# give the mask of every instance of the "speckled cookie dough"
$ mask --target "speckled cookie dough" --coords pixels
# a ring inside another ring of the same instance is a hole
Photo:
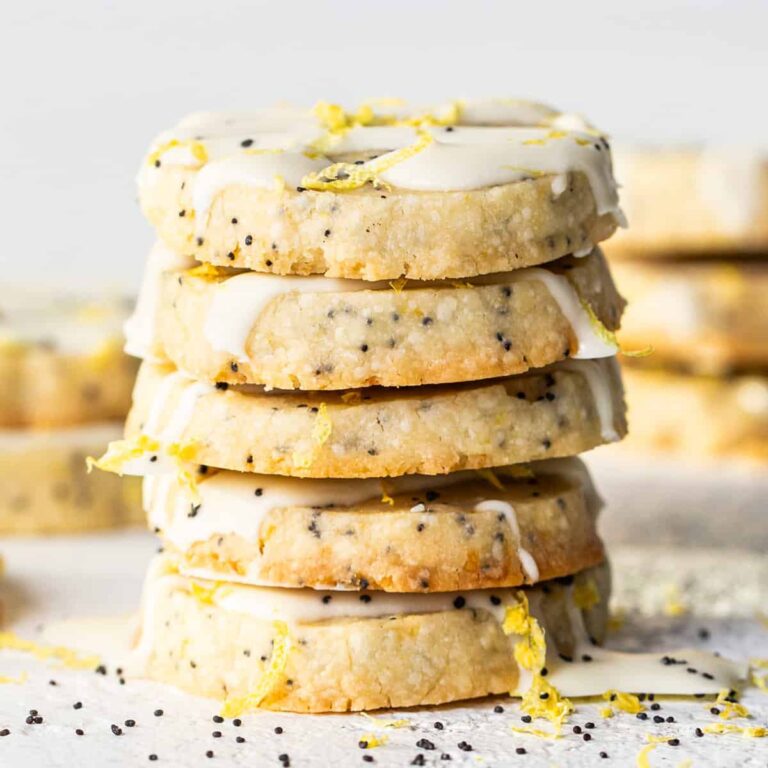
[[[123,354],[121,324],[127,315],[126,302],[81,299],[10,291],[0,302],[0,427],[63,427],[122,418],[130,406],[132,388],[138,363]]]
[[[621,438],[627,430],[620,375],[612,357],[604,360],[566,361],[548,369],[497,380],[468,384],[395,390],[377,389],[337,393],[268,392],[251,386],[202,387],[167,366],[146,364],[141,368],[125,433],[130,440],[149,433],[165,442],[194,446],[194,460],[203,465],[239,471],[305,477],[384,477],[418,473],[437,474],[573,455]]]
[[[595,527],[599,501],[583,465],[576,460],[563,460],[516,468],[497,468],[487,479],[472,471],[437,477],[418,476],[391,480],[304,480],[226,472],[205,475],[195,499],[173,477],[145,478],[145,505],[150,524],[163,539],[165,551],[178,556],[184,573],[201,573],[217,579],[260,585],[358,590],[362,585],[392,592],[429,592],[517,586],[567,575],[601,562],[605,555]]]
[[[630,228],[617,233],[606,247],[609,256],[641,258],[661,258],[670,256],[693,257],[708,255],[723,257],[735,253],[759,257],[768,250],[768,158],[764,152],[739,149],[638,148],[615,152],[616,176],[622,186],[622,203],[631,224]]]
[[[405,386],[466,381],[520,373],[572,356],[603,356],[616,352],[601,341],[582,303],[586,303],[606,328],[616,330],[623,306],[600,252],[595,251],[584,259],[566,258],[541,269],[523,270],[494,277],[488,284],[451,283],[425,287],[415,283],[364,290],[360,284],[318,285],[329,278],[314,278],[303,293],[301,278],[286,278],[248,273],[222,276],[217,269],[212,275],[198,270],[164,273],[156,322],[157,336],[169,360],[198,380],[261,384],[281,389],[340,389],[373,386]],[[281,281],[276,293],[272,281]]]
[[[570,175],[566,193],[553,197],[551,176],[486,189],[456,192],[416,192],[363,189],[343,193],[264,189],[233,186],[222,191],[213,204],[201,236],[195,236],[195,219],[180,212],[192,209],[190,189],[196,170],[160,167],[155,182],[141,189],[140,199],[143,212],[163,240],[171,249],[211,263],[280,274],[314,274],[371,280],[400,278],[427,279],[471,276],[541,264],[606,240],[617,228],[611,215],[598,216],[587,179],[581,174]]]
[[[101,451],[106,443],[119,435],[119,425],[108,424],[48,431],[0,431],[0,533],[4,535],[39,533],[67,533],[139,523],[141,519],[140,483],[134,478],[123,479],[101,472],[87,474],[85,462],[87,456]]]
[[[612,173],[610,147],[606,139],[576,116],[563,114],[539,104],[487,102],[478,110],[455,101],[438,115],[433,111],[403,109],[400,115],[386,115],[369,106],[352,113],[322,102],[312,110],[283,107],[233,114],[203,113],[189,116],[154,141],[138,175],[139,197],[143,212],[169,248],[210,263],[281,274],[313,274],[374,280],[468,277],[543,263],[571,253],[582,253],[609,237],[622,219]]]
[[[629,437],[624,446],[611,450],[673,454],[690,460],[713,459],[736,459],[765,463],[768,459],[768,377],[761,375],[737,375],[726,377],[697,376],[663,371],[626,368],[624,372],[630,423]]]
[[[628,306],[622,321],[620,340],[627,349],[652,344],[655,354],[637,361],[657,365],[662,361],[704,373],[726,372],[733,369],[763,369],[768,363],[768,263],[754,261],[705,261],[671,261],[648,264],[627,261],[614,263],[612,270],[617,283],[628,300]]]
[[[505,634],[502,628],[505,606],[518,604],[517,591],[506,590],[407,596],[374,593],[328,593],[303,590],[278,590],[189,579],[172,574],[149,577],[144,596],[144,625],[139,650],[145,657],[148,676],[198,694],[225,700],[224,711],[230,715],[251,707],[302,712],[347,711],[436,704],[514,691],[523,676],[515,660],[514,647],[521,637]],[[524,590],[532,605],[541,605],[548,649],[565,654],[573,651],[579,629],[572,618],[573,578]],[[608,588],[599,569],[577,575],[577,582],[590,580],[597,602],[586,622],[594,639],[600,641],[606,627]]]

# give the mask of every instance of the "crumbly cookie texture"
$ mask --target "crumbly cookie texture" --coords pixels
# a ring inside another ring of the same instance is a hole
[[[170,478],[158,489],[150,484],[144,492],[150,521],[164,541],[165,551],[178,555],[182,571],[195,573],[196,568],[216,579],[294,587],[359,589],[361,585],[393,592],[429,592],[516,586],[567,575],[603,561],[604,551],[596,531],[597,498],[582,464],[567,462],[570,472],[544,462],[529,470],[500,468],[487,480],[473,473],[461,474],[454,485],[442,484],[401,491],[383,481],[378,496],[361,502],[319,506],[286,504],[268,476],[244,476],[221,472],[201,482],[199,502],[191,501],[187,489]],[[287,481],[298,487],[308,482],[296,479]],[[276,498],[274,507],[269,506],[270,497]],[[261,523],[252,525],[256,515]]]
[[[615,153],[616,176],[622,186],[622,204],[631,225],[629,229],[618,232],[605,248],[610,257],[661,258],[670,256],[697,257],[704,255],[726,256],[732,253],[758,256],[768,250],[768,160],[764,153],[726,150],[638,149]]]
[[[646,362],[655,365],[662,361],[705,373],[726,372],[733,369],[764,369],[768,360],[768,264],[756,261],[678,261],[647,264],[637,261],[615,262],[612,272],[628,302],[619,339],[626,348],[653,345],[654,353]]]
[[[0,427],[31,427],[42,428],[63,427],[122,418],[128,412],[137,363],[123,354],[121,324],[127,314],[126,302],[118,300],[88,300],[83,298],[10,291],[0,302]]]
[[[0,434],[0,530],[3,535],[38,533],[68,533],[138,523],[142,520],[139,482],[134,478],[123,479],[103,472],[87,474],[85,462],[88,455],[98,454],[107,442],[119,435],[119,425],[109,424],[48,431],[5,431]]]
[[[639,451],[678,455],[687,459],[737,459],[765,463],[768,459],[768,377],[761,375],[738,375],[726,377],[699,376],[664,371],[626,368],[624,372],[629,410],[630,431],[626,445],[614,450]]]
[[[520,637],[504,634],[501,623],[504,607],[491,602],[494,593],[466,593],[466,607],[454,607],[448,599],[446,609],[420,612],[416,602],[411,611],[370,618],[342,617],[306,622],[271,621],[252,612],[224,607],[228,599],[259,601],[258,587],[221,585],[171,575],[149,581],[145,590],[143,637],[139,648],[145,654],[147,674],[154,679],[178,686],[195,694],[227,700],[230,709],[241,706],[303,712],[346,711],[438,704],[513,691],[521,678],[513,650]],[[565,654],[573,647],[575,630],[568,613],[573,587],[549,581],[546,594],[536,587],[525,590],[534,601],[540,596],[546,618],[547,645]],[[590,633],[598,642],[604,633],[608,590],[599,568],[576,576],[594,586],[598,604],[588,611]],[[470,607],[476,600],[488,605],[488,610]],[[515,602],[515,597],[504,594],[499,600]],[[328,603],[328,616],[333,616],[333,598]],[[312,599],[322,601],[323,592]]]
[[[369,280],[407,278],[426,279],[473,276],[544,263],[576,251],[583,251],[611,236],[617,227],[612,214],[598,215],[590,186],[583,173],[569,173],[563,194],[554,195],[551,175],[483,189],[449,192],[362,189],[340,192],[287,189],[261,189],[234,184],[225,188],[215,197],[202,230],[196,229],[191,190],[197,169],[164,165],[152,170],[152,183],[141,185],[139,198],[143,212],[168,247],[209,263],[283,274],[320,274]]]
[[[272,296],[243,335],[243,355],[225,351],[228,340],[210,334],[216,293],[228,279],[254,278],[253,274],[228,277],[193,272],[164,274],[156,323],[158,339],[169,360],[198,380],[262,384],[280,389],[340,389],[373,386],[407,386],[475,380],[525,372],[576,354],[580,346],[574,328],[542,278],[515,280],[515,273],[488,284],[419,287],[418,283],[375,290],[357,290],[338,293],[285,293]],[[541,272],[554,272],[587,303],[604,327],[617,329],[624,304],[613,284],[602,254],[597,250],[583,259],[564,258]]]
[[[612,358],[594,361],[568,361],[547,369],[493,381],[400,390],[375,389],[337,393],[268,392],[244,385],[198,391],[195,402],[184,421],[177,421],[171,441],[194,447],[194,461],[208,466],[239,471],[305,477],[381,477],[411,474],[442,474],[463,469],[484,468],[533,460],[575,455],[626,433],[626,420],[620,376]],[[169,429],[194,384],[174,371],[171,366],[144,364],[140,371],[126,428],[127,438],[137,438],[148,429],[160,436]],[[324,440],[319,426],[326,421],[331,428]],[[603,423],[600,410],[607,407],[607,423]],[[592,376],[599,381],[593,390]]]

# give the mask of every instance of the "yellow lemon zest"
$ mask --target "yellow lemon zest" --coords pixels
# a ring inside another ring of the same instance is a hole
[[[688,608],[682,600],[679,588],[674,583],[666,586],[665,595],[665,602],[663,608],[665,615],[672,617],[677,617],[688,613]]]
[[[492,469],[478,469],[474,471],[484,480],[485,480],[495,488],[502,491],[506,489],[503,484],[496,474]]]
[[[579,299],[582,307],[587,315],[590,323],[596,336],[609,346],[612,346],[619,350],[620,346],[615,333],[607,328],[597,315],[590,303],[579,295]]]
[[[618,608],[613,612],[611,613],[608,619],[608,630],[615,632],[622,628],[626,620],[624,609]]]
[[[157,440],[143,434],[135,438],[118,440],[110,442],[105,453],[100,458],[86,457],[86,464],[89,474],[94,468],[122,475],[122,467],[129,461],[140,457],[148,453],[153,453],[160,450],[160,444]]]
[[[344,403],[351,404],[358,404],[362,401],[362,397],[360,392],[356,390],[344,393],[341,397],[341,399]]]
[[[768,736],[768,731],[765,727],[759,726],[746,727],[733,724],[716,723],[702,727],[702,729],[705,733],[716,734],[720,735],[730,733],[738,733],[749,738],[763,738]]]
[[[86,656],[63,646],[44,646],[21,638],[11,631],[0,632],[0,649],[17,651],[31,654],[35,657],[43,660],[52,659],[59,661],[66,667],[73,669],[94,669],[101,663],[99,658],[94,655]]]
[[[613,690],[608,690],[601,695],[603,699],[610,702],[615,709],[631,714],[636,714],[645,710],[644,706],[636,695]]]
[[[225,269],[224,269],[208,263],[202,263],[194,267],[187,269],[185,273],[190,277],[205,278],[216,278],[228,275]]]
[[[319,191],[347,191],[357,189],[368,183],[378,184],[378,176],[399,163],[419,153],[433,142],[433,136],[427,132],[419,132],[416,140],[413,144],[383,155],[375,159],[359,165],[351,163],[335,163],[322,170],[307,174],[302,180],[300,186],[304,188]]]
[[[641,749],[636,758],[636,764],[637,768],[651,768],[651,764],[649,758],[649,753],[657,747],[657,743],[649,743]]]
[[[5,676],[0,676],[0,684],[14,684],[18,685],[23,684],[28,681],[28,676],[26,672],[24,672],[17,678]]]
[[[530,727],[525,727],[511,726],[510,728],[511,732],[529,735],[544,739],[558,739],[562,737],[561,733],[558,731],[550,732]]]
[[[520,708],[527,714],[533,717],[549,719],[558,730],[574,710],[573,704],[569,699],[562,697],[558,690],[539,674],[535,674],[532,685],[523,696]],[[545,698],[541,697],[546,694]]]
[[[364,734],[359,739],[359,743],[361,744],[365,743],[365,749],[375,748],[383,745],[387,743],[388,737],[384,735],[378,736],[371,734]]]
[[[614,716],[614,711],[609,705],[608,707],[604,707],[600,709],[600,715],[604,718],[608,719]]]
[[[151,165],[155,165],[159,162],[162,155],[171,149],[187,147],[197,164],[202,165],[208,161],[208,156],[205,147],[201,142],[193,140],[186,140],[172,139],[158,146],[148,157],[147,162]]]
[[[411,723],[406,719],[394,719],[378,718],[373,716],[366,712],[362,711],[359,713],[370,722],[372,726],[380,728],[388,728],[397,729],[406,727]]]
[[[577,580],[574,586],[573,593],[573,599],[575,604],[579,609],[586,610],[590,609],[600,603],[600,594],[594,579],[590,578]]]
[[[523,145],[538,145],[542,146],[546,144],[546,140],[543,138],[539,138],[537,139],[529,139],[522,142]]]
[[[390,495],[386,486],[383,481],[381,484],[381,489],[382,493],[381,498],[381,503],[386,503],[393,507],[394,503],[394,498]]]
[[[745,706],[737,702],[729,701],[731,697],[731,691],[724,689],[719,692],[716,702],[720,710],[719,717],[723,719],[742,718],[746,718],[750,717],[750,713]]]
[[[291,649],[291,640],[287,624],[282,621],[274,621],[273,625],[275,630],[272,653],[268,668],[262,676],[254,690],[242,697],[228,697],[225,701],[220,714],[226,718],[233,718],[247,711],[258,708],[268,697],[276,687],[286,667],[289,653]]]

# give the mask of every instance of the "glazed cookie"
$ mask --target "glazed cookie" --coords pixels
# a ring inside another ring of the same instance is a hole
[[[0,431],[0,534],[66,533],[138,523],[141,519],[140,484],[132,477],[126,484],[116,477],[105,473],[86,474],[87,455],[100,452],[105,444],[119,434],[119,426],[110,423],[50,431]]]
[[[717,255],[721,257],[732,253],[760,255],[768,250],[768,157],[761,152],[740,150],[650,149],[616,152],[616,174],[622,185],[622,202],[632,227],[618,234],[607,249],[610,256],[656,257]]]
[[[601,562],[605,554],[595,528],[599,502],[585,468],[576,458],[501,469],[485,474],[469,471],[434,477],[416,476],[386,480],[311,480],[229,472],[208,473],[199,483],[195,496],[171,474],[144,478],[144,500],[149,522],[163,539],[165,551],[178,556],[183,573],[252,584],[335,589],[358,589],[362,586],[394,592],[443,591],[523,585],[566,575]]]
[[[548,582],[544,587],[407,595],[264,588],[190,579],[174,573],[168,561],[160,561],[151,572],[145,587],[142,632],[138,649],[150,677],[204,696],[225,699],[224,714],[231,717],[253,707],[303,712],[344,711],[436,704],[530,688],[531,673],[516,662],[515,645],[533,646],[526,663],[543,665],[546,652],[573,657],[583,643],[595,652],[587,637],[599,643],[605,631],[609,587],[604,565],[560,582]],[[540,623],[547,638],[531,627]],[[589,594],[589,601],[578,600],[580,594]]]
[[[156,322],[156,335],[165,354],[177,367],[200,381],[263,384],[270,388],[318,390],[384,386],[407,386],[475,380],[519,373],[569,357],[592,358],[613,355],[617,350],[600,331],[617,329],[623,306],[600,251],[580,259],[569,257],[540,268],[531,268],[460,283],[370,283],[322,278],[283,277],[210,268],[163,273]]]
[[[339,110],[333,115],[288,109],[270,109],[252,113],[192,115],[154,142],[137,178],[142,211],[171,249],[210,263],[281,274],[314,274],[371,280],[466,277],[539,264],[576,252],[584,253],[612,234],[621,219],[608,144],[600,135],[551,110],[529,103],[514,108],[465,111],[457,108],[445,115],[347,115]]]
[[[0,427],[58,427],[122,418],[128,410],[137,364],[123,354],[121,325],[127,315],[127,303],[121,300],[107,301],[8,291],[0,302]]]
[[[133,406],[126,424],[126,438],[134,443],[144,435],[158,440],[166,449],[172,445],[189,446],[197,463],[223,469],[301,477],[380,477],[419,473],[431,475],[577,454],[603,443],[620,439],[627,432],[621,380],[614,358],[599,360],[563,361],[550,368],[497,380],[460,385],[321,393],[271,392],[249,385],[220,387],[197,383],[167,366],[144,364],[137,380]]]
[[[647,361],[654,364],[664,361],[704,373],[716,373],[736,369],[762,368],[768,365],[768,263],[753,261],[731,262],[708,260],[704,261],[669,261],[647,264],[637,262],[618,262],[612,267],[615,278],[628,300],[628,307],[622,321],[620,340],[627,348],[653,345],[655,354]]]
[[[721,378],[628,368],[624,371],[629,408],[630,434],[625,450],[676,454],[687,459],[730,458],[764,462],[768,459],[768,378],[761,375],[739,375]]]

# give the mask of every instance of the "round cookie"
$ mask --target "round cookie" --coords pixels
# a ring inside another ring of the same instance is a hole
[[[127,315],[127,303],[121,300],[102,300],[56,296],[26,291],[7,291],[0,303],[0,427],[60,427],[122,418],[128,411],[137,364],[123,354],[121,325]]]
[[[603,561],[604,553],[595,528],[599,501],[583,464],[575,459],[536,463],[527,467],[500,468],[486,475],[469,471],[434,477],[416,476],[386,480],[311,480],[229,472],[207,473],[199,482],[195,496],[171,474],[144,478],[144,501],[149,523],[163,539],[165,551],[177,555],[182,573],[249,584],[322,589],[358,589],[362,587],[393,592],[430,592],[517,586],[564,576]]]
[[[627,349],[653,345],[654,355],[646,359],[653,364],[663,361],[706,373],[716,373],[734,369],[763,368],[768,364],[768,264],[756,261],[684,261],[678,260],[644,264],[638,261],[615,262],[612,270],[617,283],[629,302],[622,320],[620,340]]]
[[[629,438],[626,442],[626,451],[641,451],[676,455],[686,459],[737,459],[764,463],[768,458],[768,377],[761,375],[737,375],[723,378],[691,375],[653,370],[625,368],[624,373],[629,409]]]
[[[505,633],[502,626],[507,608],[522,605],[520,590],[478,591],[424,595],[407,595],[271,589],[190,579],[173,573],[168,561],[160,561],[147,579],[144,596],[143,624],[138,651],[149,677],[204,696],[225,699],[224,714],[231,717],[253,707],[300,712],[345,711],[438,704],[529,688],[531,674],[519,668],[514,651],[522,636]],[[545,630],[547,653],[572,655],[580,642],[600,641],[604,635],[609,587],[604,565],[565,580],[523,590],[525,601]],[[584,590],[594,597],[582,618],[575,595]]]
[[[758,256],[768,251],[768,159],[763,152],[748,150],[670,148],[629,149],[615,152],[616,174],[622,186],[622,204],[632,226],[616,234],[606,249],[608,256],[646,258],[677,256],[696,257],[711,255],[721,257],[735,253]]]
[[[427,279],[473,276],[543,263],[573,252],[584,252],[613,233],[621,217],[612,171],[609,145],[601,136],[550,110],[519,108],[494,116],[459,111],[444,119],[392,116],[381,126],[382,117],[371,113],[366,123],[342,116],[343,125],[326,125],[311,113],[281,108],[237,115],[195,114],[156,139],[137,177],[142,211],[171,249],[211,263],[282,274],[314,274],[371,280],[400,278]]]
[[[0,534],[67,533],[138,523],[142,520],[139,482],[132,477],[126,482],[115,476],[102,472],[86,474],[86,456],[101,452],[106,443],[119,435],[120,429],[117,424],[96,424],[51,431],[8,430],[0,432]]]
[[[379,284],[318,278],[283,277],[198,268],[184,272],[165,272],[161,280],[161,294],[156,319],[156,335],[167,357],[179,368],[200,381],[259,384],[284,389],[341,389],[374,386],[406,386],[467,381],[519,373],[569,357],[593,358],[614,355],[617,349],[601,335],[599,323],[613,331],[618,325],[624,302],[615,290],[602,254],[596,250],[583,259],[567,258],[547,265],[465,282]]]
[[[125,435],[132,442],[144,434],[157,439],[165,446],[177,444],[191,447],[195,462],[216,468],[300,477],[381,477],[411,474],[440,474],[578,454],[603,443],[620,439],[626,431],[623,391],[615,357],[601,360],[563,361],[550,368],[493,381],[394,390],[380,389],[346,392],[307,393],[271,391],[246,385],[221,388],[192,381],[169,366],[144,364],[139,373]]]

